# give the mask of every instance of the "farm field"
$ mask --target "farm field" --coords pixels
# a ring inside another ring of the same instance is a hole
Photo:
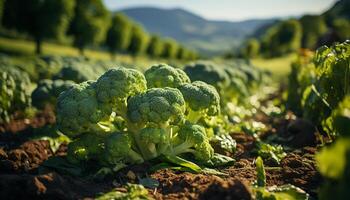
[[[344,200],[350,195],[350,3],[345,0],[315,2],[265,0],[262,7],[260,1],[185,1],[132,0],[126,1],[100,0],[0,0],[0,199],[12,200],[33,199],[86,200],[179,200]]]

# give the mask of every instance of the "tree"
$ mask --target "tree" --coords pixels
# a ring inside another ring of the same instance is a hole
[[[1,21],[2,23],[2,19],[4,12],[4,8],[5,0],[0,0],[0,25],[2,24]]]
[[[348,39],[350,39],[350,21],[344,18],[337,18],[339,19],[335,19],[332,23],[332,28],[338,40],[338,42],[342,42]]]
[[[138,55],[144,53],[147,47],[149,41],[149,37],[148,35],[143,29],[140,25],[133,25],[132,30],[132,34],[130,44],[128,48],[128,50],[131,54],[136,55]]]
[[[36,45],[36,53],[39,54],[42,52],[42,41],[47,38],[62,39],[64,36],[69,25],[69,22],[73,14],[74,5],[75,1],[69,0],[26,0],[24,1],[20,0],[6,0],[5,3],[4,16],[3,22],[5,27],[14,29],[25,32],[34,38]]]
[[[95,45],[101,43],[105,38],[108,26],[109,26],[109,13],[101,0],[76,0],[75,15],[73,19],[70,27],[69,34],[74,37],[74,44],[80,51],[82,55],[84,52],[84,48],[88,45]]]
[[[132,24],[130,20],[123,14],[122,13],[118,13],[113,16],[111,25],[107,33],[106,42],[106,44],[108,47],[112,56],[118,51],[126,51],[130,43],[131,37]]]
[[[322,16],[318,16],[306,15],[300,19],[300,24],[301,22],[303,32],[302,37],[302,47],[312,49],[316,48],[316,45],[321,36],[323,36],[327,31],[327,26],[325,21]]]
[[[167,58],[176,58],[177,55],[178,45],[176,41],[172,39],[166,39],[164,42],[164,47],[162,55],[162,57]]]
[[[153,57],[157,57],[161,56],[162,52],[163,52],[164,44],[161,40],[159,36],[155,35],[152,35],[147,50],[147,54]]]
[[[300,24],[297,20],[288,20],[280,23],[268,29],[262,40],[262,51],[266,57],[274,57],[279,56],[296,51],[300,48],[301,44],[302,32],[302,28]]]
[[[248,40],[247,40],[245,44],[241,51],[242,56],[248,58],[252,58],[256,57],[259,53],[260,49],[260,44],[258,40],[253,38]]]

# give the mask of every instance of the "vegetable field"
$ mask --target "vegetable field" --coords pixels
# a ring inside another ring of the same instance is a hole
[[[101,0],[0,0],[0,200],[43,199],[75,200],[86,199],[109,200],[349,200],[350,192],[350,0],[241,1],[211,0],[191,1],[129,0],[125,1]]]
[[[262,69],[245,60],[198,60],[185,63],[159,63],[144,67],[112,61],[90,59],[86,57],[48,56],[27,57],[1,55],[0,64],[1,109],[0,120],[0,196],[10,199],[82,199],[86,198],[107,199],[320,199],[344,199],[349,192],[350,112],[350,45],[347,41],[329,47],[323,46],[315,51],[301,54],[293,61],[286,86],[271,78],[271,72]]]

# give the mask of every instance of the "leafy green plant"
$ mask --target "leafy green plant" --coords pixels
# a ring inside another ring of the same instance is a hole
[[[126,192],[124,192],[113,190],[109,192],[102,194],[97,197],[96,196],[96,200],[149,200],[154,199],[150,197],[147,190],[141,185],[133,184],[128,184],[125,186]]]
[[[266,187],[266,174],[263,161],[260,156],[255,161],[256,166],[257,178],[256,184],[253,187],[253,192],[255,196],[255,199],[260,200],[308,200],[309,198],[309,194],[297,187],[290,184],[278,186],[274,186]]]

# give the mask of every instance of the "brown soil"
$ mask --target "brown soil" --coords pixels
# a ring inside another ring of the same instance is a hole
[[[12,120],[8,123],[4,124],[0,124],[0,134],[8,132],[12,133],[16,133],[25,130],[29,128],[35,128],[42,127],[47,124],[54,124],[55,122],[55,115],[51,107],[46,107],[45,110],[37,112],[35,116],[32,118],[27,118],[23,116],[23,113],[17,113],[14,118],[13,120]]]
[[[120,189],[126,181],[138,183],[137,177],[149,176],[157,180],[160,186],[155,189],[149,189],[149,193],[156,199],[251,199],[250,185],[256,180],[255,163],[254,165],[255,156],[250,153],[254,146],[255,138],[244,133],[234,133],[230,135],[237,141],[237,151],[232,155],[236,160],[235,165],[220,170],[228,176],[219,176],[203,174],[196,174],[185,172],[179,172],[167,169],[162,169],[150,174],[145,173],[151,167],[149,163],[133,166],[118,173],[113,180],[106,180],[102,182],[59,174],[53,171],[43,171],[38,170],[41,163],[53,156],[57,155],[64,156],[66,152],[66,145],[62,145],[56,153],[52,153],[48,141],[22,141],[16,135],[11,133],[19,131],[28,132],[34,127],[38,127],[54,122],[54,115],[46,113],[42,113],[28,123],[24,120],[11,122],[9,126],[1,126],[0,130],[6,130],[12,137],[6,137],[0,132],[0,197],[6,197],[6,199],[73,199],[92,198],[101,192],[105,192],[115,188]],[[305,141],[293,141],[300,145],[291,145],[300,148],[291,152],[284,158],[278,167],[265,161],[267,182],[268,186],[288,184],[293,184],[307,191],[312,197],[316,197],[316,191],[322,180],[316,169],[314,157],[316,150],[315,143],[314,132],[306,122],[289,119],[268,119],[260,117],[262,122],[270,121],[272,126],[267,135],[275,134],[287,138],[291,136],[299,137],[303,134],[309,134]],[[16,145],[8,145],[10,141]]]

